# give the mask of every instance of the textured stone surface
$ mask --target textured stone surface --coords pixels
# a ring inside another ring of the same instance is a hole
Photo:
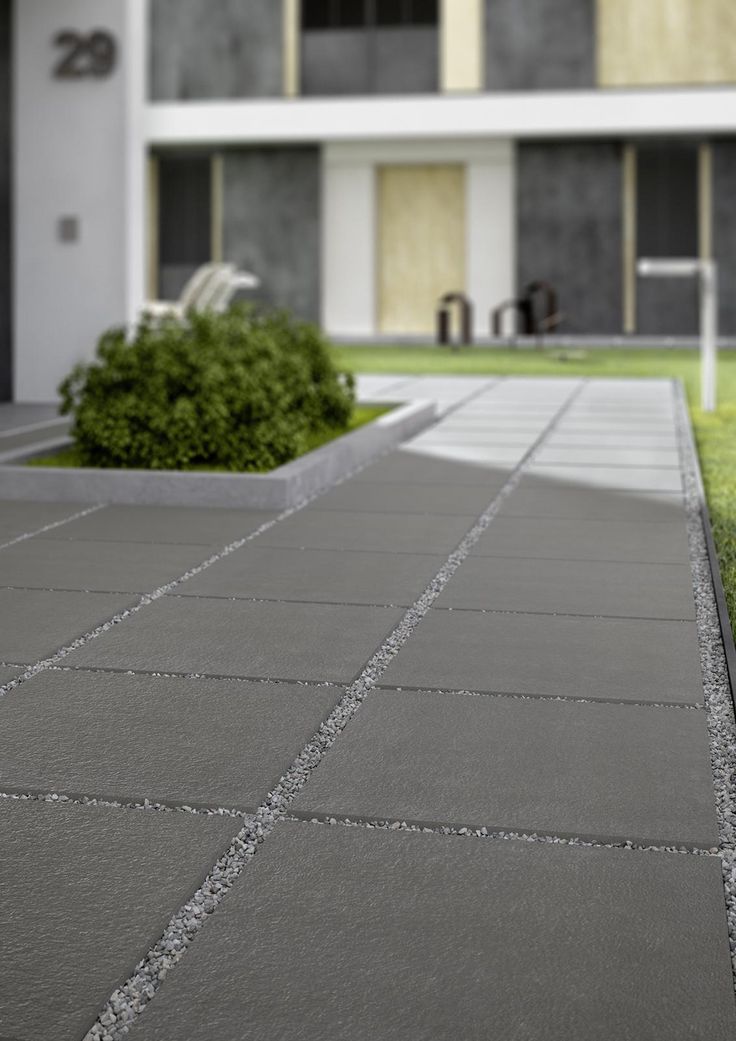
[[[432,611],[384,673],[382,681],[388,685],[489,691],[632,701],[702,704],[703,696],[695,624],[688,622],[492,614],[463,612]]]
[[[315,549],[396,552],[422,552],[447,555],[459,542],[475,520],[475,515],[441,515],[406,513],[389,514],[332,510],[322,511],[313,506],[287,518],[259,537],[258,546],[306,547]]]
[[[163,930],[171,914],[196,890],[207,872],[239,827],[236,820],[185,815],[0,800],[0,826],[3,838],[0,862],[0,902],[4,936],[0,949],[0,1020],[4,1036],[23,1038],[53,1038],[57,1041],[78,1041],[91,1026],[113,987],[128,975]]]
[[[131,542],[202,544],[208,546],[223,546],[246,536],[277,515],[273,512],[254,510],[145,506],[109,505],[104,509],[74,521],[45,537]]]
[[[409,512],[414,513],[477,515],[488,505],[497,489],[490,487],[461,486],[448,484],[423,484],[387,482],[348,482],[322,495],[317,502],[321,510],[346,510],[391,513]],[[501,487],[504,478],[499,478],[497,488]]]
[[[283,34],[281,4],[264,4],[258,0],[220,0],[214,5],[205,0],[153,0],[150,13],[150,92],[153,101],[172,101],[238,99],[254,96],[280,96],[283,91]]]
[[[293,805],[296,811],[309,817],[317,813],[375,820],[401,820],[592,838],[605,841],[630,840],[643,844],[689,844],[707,849],[719,843],[704,713],[628,705],[594,704],[418,692],[374,691]]]
[[[69,665],[235,676],[344,682],[352,679],[403,615],[400,608],[230,601],[184,597],[166,597],[68,657]]]
[[[177,588],[176,593],[187,596],[229,597],[312,602],[411,605],[444,563],[444,557],[421,554],[388,554],[357,552],[334,552],[311,549],[266,548],[254,545],[236,552]]]
[[[505,480],[505,473],[486,466],[449,462],[432,456],[431,452],[422,453],[418,451],[405,450],[392,453],[367,467],[356,476],[356,482],[404,483],[455,484],[477,486],[497,486]]]
[[[226,152],[224,163],[224,255],[241,269],[253,272],[261,279],[261,286],[247,296],[270,307],[287,308],[300,318],[318,322],[320,303],[320,154],[317,147],[280,147],[276,148],[255,148]]]
[[[32,662],[49,656],[136,602],[136,597],[123,594],[89,593],[7,589],[0,589],[0,616],[4,620],[0,630],[0,659],[14,663]]]
[[[498,515],[564,518],[579,520],[620,520],[644,522],[677,522],[684,525],[684,504],[681,495],[666,493],[652,493],[634,492],[626,494],[601,488],[588,488],[552,481],[541,476],[524,474],[514,492],[501,506]]]
[[[472,555],[583,560],[639,561],[653,563],[688,564],[688,549],[685,525],[681,523],[670,523],[594,520],[579,520],[571,518],[498,516],[482,536],[472,551]]]
[[[16,678],[22,674],[22,669],[10,666],[0,666],[0,685],[8,682],[11,680]]]
[[[531,559],[490,557],[476,557],[464,564],[436,601],[435,607],[588,615],[602,615],[641,618],[694,619],[695,614],[690,567],[686,565]]]
[[[0,555],[0,585],[33,588],[128,592],[147,592],[175,579],[207,557],[207,549],[198,545],[169,545],[103,541],[69,540],[33,538],[7,548]]]
[[[536,479],[556,481],[581,487],[598,487],[626,491],[648,491],[670,493],[682,492],[682,482],[679,469],[607,465],[593,466],[578,466],[572,465],[559,465],[531,466],[529,474],[530,482]]]
[[[216,915],[135,1028],[142,1041],[242,1041],[244,1023],[252,1036],[310,1041],[404,1041],[408,1038],[447,1041],[493,1037],[551,1041],[585,1038],[594,1041],[682,1041],[694,1037],[728,1041],[736,1029],[719,863],[716,859],[456,838],[283,823],[258,854],[220,914]]]
[[[590,88],[595,86],[595,31],[594,6],[585,0],[496,0],[485,0],[485,52],[486,90],[555,90],[569,88]]]
[[[0,506],[0,542],[4,542],[23,534],[35,531],[49,524],[60,522],[86,507],[79,504],[13,501],[1,501]]]
[[[153,802],[255,810],[319,727],[341,696],[341,688],[123,675],[117,674],[56,671],[40,674],[0,701],[0,789],[56,791],[100,795],[112,800],[141,802],[146,798]]]
[[[532,281],[543,279],[551,283],[557,291],[559,306],[565,316],[561,331],[575,334],[592,333],[620,333],[622,324],[622,286],[621,145],[597,140],[593,143],[523,142],[518,146],[517,202],[518,206],[518,284],[521,289]],[[555,33],[568,34],[567,22],[562,18]],[[517,10],[516,0],[504,0],[505,6]],[[532,15],[523,25],[539,24]]]

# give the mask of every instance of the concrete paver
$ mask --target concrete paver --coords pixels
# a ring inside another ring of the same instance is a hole
[[[0,701],[0,788],[97,794],[109,800],[142,801],[255,810],[331,711],[341,696],[341,688],[156,677],[95,672],[54,671],[40,674]]]
[[[176,578],[202,559],[202,547],[183,544],[148,544],[83,540],[65,541],[58,539],[33,538],[7,548],[0,557],[0,586],[20,586],[28,588],[127,592],[146,593]]]
[[[262,511],[105,506],[72,521],[80,506],[0,502],[0,532],[33,536],[0,551],[0,593],[0,683],[23,676],[18,666],[47,657],[134,603],[137,610],[0,697],[0,922],[11,921],[9,954],[0,954],[0,1038],[78,1040],[116,988],[128,981],[102,1015],[100,1033],[122,1041],[121,1026],[154,996],[129,1035],[149,1041],[242,1041],[242,1037],[414,1039],[501,1038],[660,1041],[734,1037],[736,1021],[724,902],[736,922],[728,793],[724,787],[736,741],[725,716],[708,728],[694,604],[673,386],[662,381],[397,376],[361,379],[361,392],[382,401],[434,398],[442,421],[286,518]],[[209,914],[192,918],[191,898],[205,878]],[[136,594],[46,590],[64,583],[64,589],[131,588]],[[139,599],[163,581],[175,581],[170,596]],[[168,952],[165,982],[160,961],[146,954],[153,943]],[[218,550],[242,538],[248,543],[218,558]],[[708,671],[709,706],[720,689]],[[19,791],[53,802],[17,802]],[[192,938],[192,949],[179,964],[177,949]],[[184,571],[208,561],[194,578],[182,581]],[[146,975],[129,976],[142,957]],[[432,832],[405,830],[404,819]]]
[[[258,537],[258,545],[331,550],[351,550],[389,553],[416,552],[447,555],[456,546],[475,519],[474,515],[440,515],[409,513],[373,513],[358,511],[319,510],[316,504],[285,519]]]
[[[227,911],[215,916],[196,945],[166,982],[137,1027],[140,1040],[242,1041],[244,1023],[253,1037],[293,1038],[302,1041],[382,1041],[523,1038],[527,1041],[610,1041],[681,1041],[694,1037],[730,1041],[736,1028],[718,861],[706,858],[501,842],[287,823],[279,825],[250,867],[247,883],[234,888]]]
[[[309,550],[253,546],[241,549],[177,588],[177,594],[185,596],[224,597],[314,602],[392,605],[410,606],[443,564],[445,557],[422,554],[390,554],[372,553],[368,562],[365,552]]]
[[[548,477],[535,475],[523,475],[516,490],[501,506],[498,515],[564,518],[575,520],[621,520],[645,522],[679,522],[684,525],[685,516],[683,499],[680,494],[648,492],[639,491],[622,494],[602,488],[584,487],[552,481]]]
[[[471,553],[472,557],[485,555],[507,557],[543,558],[566,560],[598,560],[688,564],[687,532],[684,523],[676,522],[669,523],[596,520],[581,520],[570,518],[506,516],[499,516],[481,537]]]
[[[197,888],[208,869],[238,829],[238,821],[224,818],[45,804],[41,802],[2,800],[0,804],[2,933],[0,948],[0,1020],[4,1036],[30,1040],[44,1038],[60,1041],[78,1041],[92,1025],[115,982],[125,978],[163,930],[172,912]]]
[[[687,844],[706,849],[719,843],[704,713],[676,711],[657,712],[640,705],[582,704],[547,700],[376,690],[361,708],[355,720],[295,802],[294,809],[305,817],[338,815],[352,819],[395,820],[593,838],[605,842],[631,840],[643,845]]]
[[[71,522],[47,536],[62,539],[79,539],[162,544],[199,544],[209,546],[223,546],[248,535],[276,516],[272,511],[144,506],[108,505],[104,509]]]
[[[511,558],[474,556],[466,562],[436,601],[436,608],[447,608],[640,618],[695,619],[695,609],[689,565]]]
[[[348,682],[356,676],[371,655],[401,618],[401,608],[241,601],[163,596],[148,608],[68,656],[68,664],[75,666],[312,681]]]
[[[12,663],[31,663],[51,655],[137,602],[137,598],[124,594],[67,592],[0,588],[0,616],[4,620],[0,630],[0,659]]]
[[[383,482],[348,482],[326,493],[319,498],[320,510],[329,509],[395,513],[401,512],[420,513],[426,512],[436,515],[477,514],[486,506],[492,497],[493,488],[490,481],[484,481],[483,486],[447,485],[440,484]],[[503,485],[504,477],[498,476],[497,490]]]
[[[417,628],[414,638],[402,648],[383,676],[386,683],[392,686],[497,692],[629,701],[703,704],[696,628],[692,622],[491,613],[432,610]]]

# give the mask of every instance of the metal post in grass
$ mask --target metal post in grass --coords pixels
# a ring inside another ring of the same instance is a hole
[[[638,274],[645,277],[698,277],[699,281],[701,352],[701,407],[703,411],[712,412],[716,407],[717,331],[718,285],[717,265],[713,260],[707,259],[675,258],[641,258],[637,266]]]

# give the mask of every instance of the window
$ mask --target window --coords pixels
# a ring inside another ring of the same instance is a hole
[[[363,28],[401,26],[438,26],[438,0],[302,0],[302,29],[308,31],[347,28]]]
[[[639,146],[637,160],[637,239],[639,256],[672,257],[693,257],[698,255],[698,180],[697,149],[695,145],[661,145]]]

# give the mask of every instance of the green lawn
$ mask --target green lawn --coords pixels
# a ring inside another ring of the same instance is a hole
[[[337,359],[341,367],[362,373],[502,375],[674,377],[682,380],[687,392],[732,624],[736,622],[736,351],[720,352],[718,373],[719,405],[716,414],[703,414],[699,408],[699,360],[697,351],[672,350],[594,349],[589,351],[546,349],[507,349],[474,347],[453,351],[447,348],[423,347],[370,346],[336,348]]]

